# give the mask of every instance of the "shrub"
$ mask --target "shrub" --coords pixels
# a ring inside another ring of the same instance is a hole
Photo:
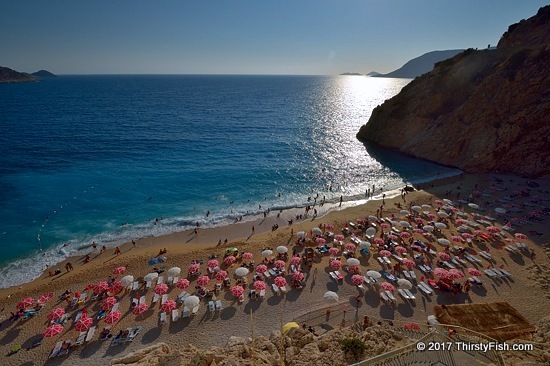
[[[366,344],[362,340],[358,338],[353,337],[351,338],[345,338],[339,342],[342,344],[342,349],[347,356],[349,352],[350,353],[351,353],[356,360],[358,357],[362,355],[366,348]]]

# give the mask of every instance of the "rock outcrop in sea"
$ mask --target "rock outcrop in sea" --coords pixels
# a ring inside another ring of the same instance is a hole
[[[432,71],[417,78],[403,88],[400,93],[374,109],[372,115],[367,124],[363,125],[357,135],[360,140],[373,142],[380,145],[398,149],[403,153],[475,173],[488,172],[512,173],[528,176],[550,175],[550,52],[550,5],[538,10],[537,15],[510,26],[494,50],[467,50],[450,59],[438,63]]]

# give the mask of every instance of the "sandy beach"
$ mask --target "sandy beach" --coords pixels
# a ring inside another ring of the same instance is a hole
[[[82,292],[89,285],[130,274],[138,280],[153,270],[147,262],[165,248],[167,261],[161,264],[167,269],[176,266],[182,269],[181,278],[185,278],[192,260],[202,260],[201,272],[206,275],[206,261],[214,254],[221,263],[228,248],[237,247],[240,253],[251,252],[257,265],[262,261],[261,250],[282,245],[289,247],[289,258],[294,250],[300,255],[304,247],[296,245],[298,231],[309,233],[312,228],[332,224],[334,234],[341,234],[346,227],[363,240],[365,232],[348,225],[375,213],[383,202],[371,199],[364,204],[332,211],[322,216],[329,207],[319,210],[321,217],[298,220],[289,226],[287,220],[294,218],[297,212],[272,212],[264,219],[216,228],[180,232],[165,236],[144,238],[122,245],[120,254],[116,256],[110,248],[106,253],[91,252],[88,264],[83,257],[69,259],[74,269],[68,273],[65,269],[66,262],[58,264],[61,274],[51,277],[46,272],[41,278],[18,287],[0,290],[2,324],[0,330],[0,352],[6,355],[15,345],[21,345],[20,351],[2,360],[4,365],[36,365],[69,363],[81,365],[106,364],[110,359],[161,341],[176,347],[190,343],[201,348],[225,345],[231,335],[246,337],[250,335],[250,312],[254,313],[254,334],[267,336],[283,322],[294,320],[314,326],[320,334],[334,328],[347,326],[367,315],[374,318],[423,323],[435,304],[507,301],[534,324],[548,313],[550,273],[549,261],[544,246],[549,240],[547,209],[550,201],[550,179],[538,179],[536,188],[526,184],[531,180],[513,176],[467,175],[421,184],[421,190],[384,200],[382,217],[398,216],[397,221],[406,220],[400,210],[415,205],[431,205],[432,209],[422,209],[434,214],[439,206],[436,201],[449,198],[459,207],[458,200],[464,199],[478,204],[483,210],[474,209],[463,203],[464,218],[471,221],[490,216],[489,225],[501,229],[485,243],[452,243],[479,253],[485,250],[493,256],[474,265],[456,266],[468,276],[467,267],[475,267],[482,271],[488,267],[505,269],[512,276],[493,279],[483,274],[483,287],[473,287],[469,294],[436,293],[432,296],[422,295],[414,285],[415,305],[405,301],[396,294],[397,304],[393,306],[382,303],[376,291],[367,287],[361,294],[351,280],[342,256],[344,281],[335,281],[328,275],[331,270],[328,254],[315,254],[312,267],[302,265],[306,285],[300,290],[290,287],[285,296],[274,294],[271,288],[274,278],[268,279],[265,300],[248,300],[247,296],[241,305],[227,288],[216,296],[224,304],[220,312],[209,312],[207,302],[202,301],[197,315],[159,324],[160,302],[152,304],[153,289],[138,291],[151,307],[138,317],[132,314],[131,300],[136,292],[115,294],[122,317],[112,328],[112,334],[137,324],[143,328],[134,341],[110,348],[110,340],[102,341],[98,339],[105,322],[95,320],[101,301],[91,301],[92,291],[88,290],[88,301],[71,309],[59,297],[66,290]],[[78,347],[71,348],[68,355],[47,360],[57,342],[70,339],[74,342],[79,334],[74,328],[72,320],[84,306],[97,329],[93,339]],[[47,317],[51,310],[58,307],[65,308],[70,317],[59,335],[45,338],[40,346],[27,350],[49,324]],[[26,320],[9,320],[18,303],[26,297],[38,298],[43,294],[55,293],[40,312]],[[377,251],[373,245],[368,256],[357,254],[361,275],[370,269],[381,271]],[[322,295],[327,291],[336,291],[340,302],[332,305],[330,317],[325,316],[326,305]],[[448,239],[458,234],[456,220],[452,219],[439,235]],[[413,238],[432,244],[439,253],[444,247],[415,232]],[[221,265],[235,284],[234,270],[240,266],[238,261],[231,266]],[[523,243],[529,248],[512,253],[504,247]],[[167,298],[174,299],[183,291],[170,285]],[[112,271],[119,266],[127,267],[123,275],[115,276]],[[437,256],[427,257],[432,268],[436,268]],[[197,277],[192,277],[188,292],[194,291]],[[516,239],[515,233],[527,234],[528,240]],[[409,246],[403,255],[411,258],[414,254]],[[495,208],[506,208],[506,214],[497,214]],[[419,280],[424,274],[416,267],[416,276]],[[247,275],[249,285],[253,282],[253,272]],[[502,229],[509,222],[514,232]],[[213,278],[207,287],[212,288],[217,281]],[[291,283],[287,259],[287,281]],[[227,238],[228,244],[217,244]],[[356,297],[359,293],[361,301],[358,305]],[[535,218],[521,221],[526,216]],[[308,247],[315,248],[316,244],[310,243]],[[521,195],[521,189],[530,194]],[[380,236],[379,224],[376,236]],[[272,230],[274,224],[280,227]]]

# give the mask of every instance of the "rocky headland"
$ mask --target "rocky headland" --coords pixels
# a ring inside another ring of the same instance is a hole
[[[414,78],[431,71],[436,63],[452,57],[463,51],[463,49],[459,49],[455,50],[450,50],[434,51],[426,53],[407,62],[401,67],[389,73],[385,74],[376,73],[370,76],[377,77],[402,78]]]
[[[531,176],[550,175],[550,125],[548,118],[550,111],[550,6],[545,6],[534,16],[509,27],[494,50],[467,50],[450,59],[437,63],[432,71],[417,78],[410,83],[397,95],[374,109],[372,115],[367,124],[363,125],[357,135],[360,140],[373,142],[380,145],[398,149],[403,153],[475,173],[490,172],[503,172]]]
[[[0,83],[7,83],[28,82],[32,82],[37,81],[37,79],[25,73],[18,72],[12,69],[5,67],[0,67]]]

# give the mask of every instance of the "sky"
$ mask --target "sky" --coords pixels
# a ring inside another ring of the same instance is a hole
[[[0,4],[0,65],[27,72],[45,69],[58,74],[272,74],[333,75],[345,72],[367,73],[371,71],[386,73],[398,68],[411,59],[434,50],[469,48],[482,48],[496,44],[509,25],[534,15],[541,6],[547,5],[549,1],[529,0],[292,0],[175,0],[153,1],[131,0],[2,0]]]

